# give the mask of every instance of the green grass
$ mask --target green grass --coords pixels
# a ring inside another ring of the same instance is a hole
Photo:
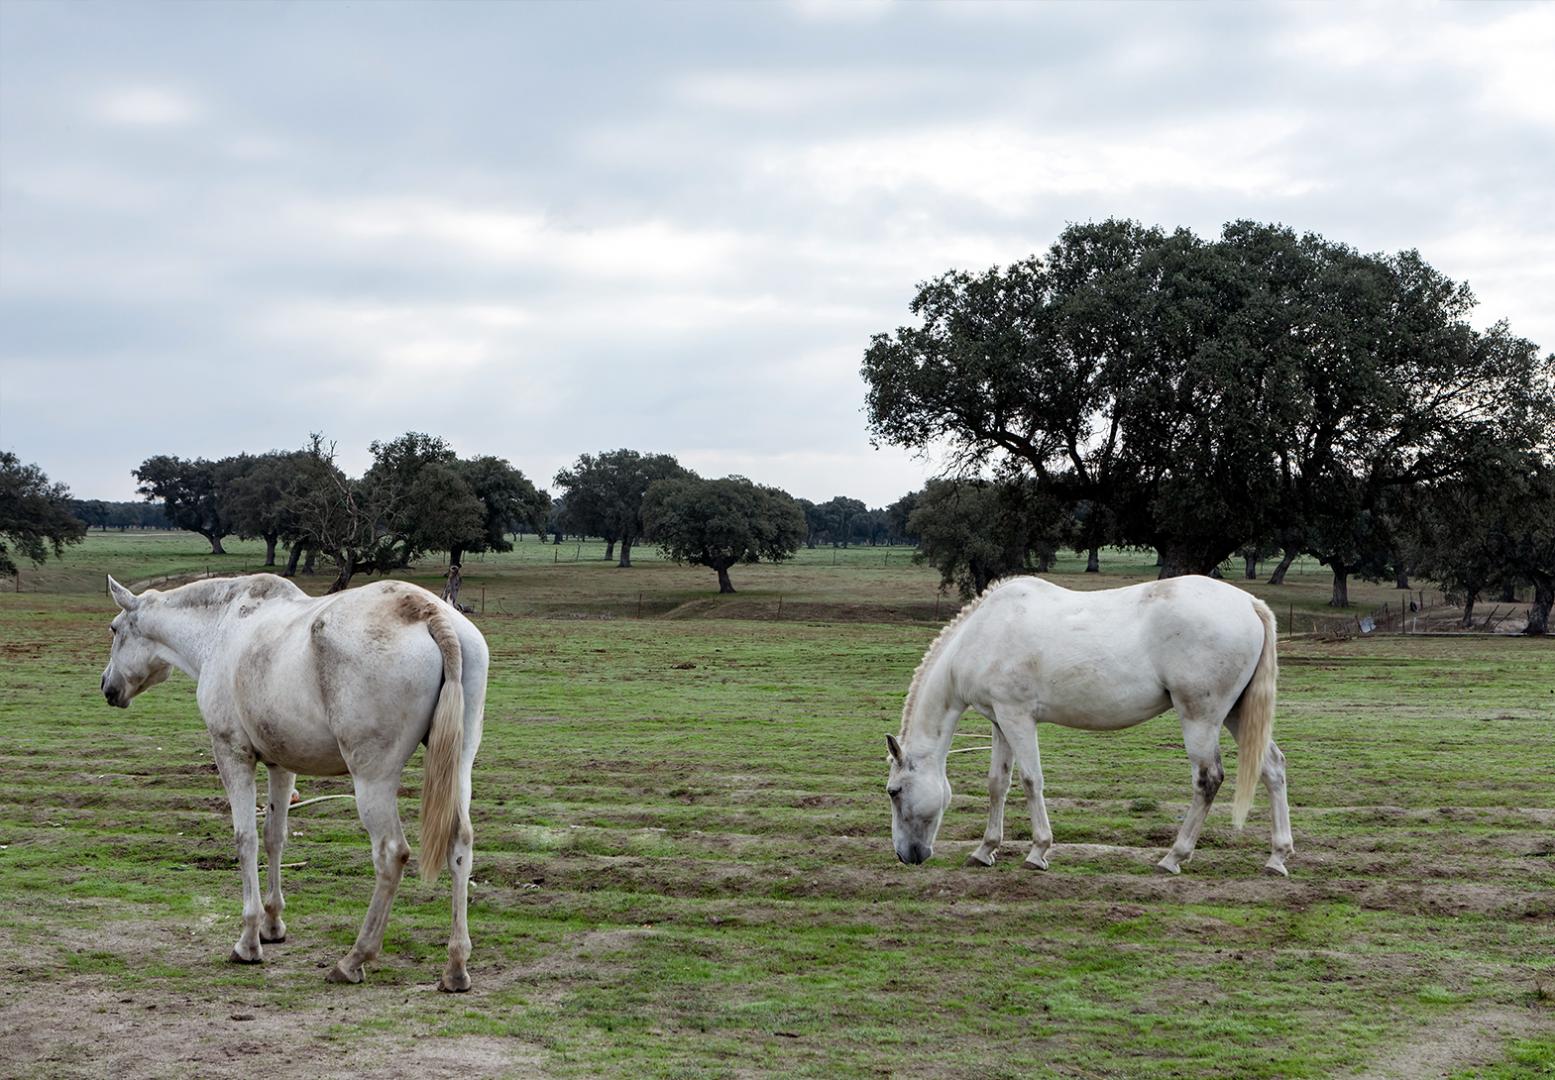
[[[1549,1075],[1555,975],[1555,648],[1509,638],[1389,638],[1283,642],[1279,739],[1288,757],[1297,850],[1289,882],[1258,877],[1269,829],[1262,797],[1245,833],[1218,806],[1183,877],[1166,880],[1150,869],[1188,801],[1188,767],[1171,717],[1107,736],[1047,728],[1040,733],[1057,848],[1048,874],[1021,869],[1027,815],[1017,789],[1009,804],[1006,850],[992,871],[958,865],[982,834],[985,766],[974,753],[950,759],[956,796],[931,864],[905,868],[891,856],[882,749],[919,654],[955,605],[936,598],[935,576],[898,549],[811,550],[789,565],[736,570],[737,596],[716,597],[711,572],[667,565],[641,550],[631,571],[533,542],[467,566],[464,593],[492,647],[491,693],[475,788],[476,866],[471,908],[475,993],[455,998],[421,992],[440,971],[447,930],[446,885],[403,884],[380,958],[362,988],[325,986],[323,970],[350,946],[372,886],[366,843],[348,801],[297,811],[286,861],[289,935],[260,969],[225,965],[241,905],[229,824],[190,684],[178,677],[121,711],[105,708],[96,682],[108,648],[102,572],[130,581],[206,568],[198,537],[95,536],[0,600],[0,771],[0,963],[40,1001],[58,997],[62,1032],[82,999],[133,1012],[140,1039],[168,1041],[175,1016],[210,1021],[190,1043],[215,1070],[234,1008],[284,1013],[306,1052],[337,1061],[412,1038],[517,1048],[512,1073],[665,1075],[1328,1076],[1382,1065],[1441,1025],[1473,1026],[1482,1015],[1516,1016],[1521,1029],[1464,1075]],[[1266,594],[1281,612],[1319,609],[1327,575],[1310,573]],[[0,1048],[39,1075],[92,1071],[59,1049],[7,1045]],[[1148,558],[1112,554],[1099,585],[1149,577]],[[1055,576],[1079,588],[1099,583],[1069,559]],[[339,778],[301,782],[304,796],[350,790]],[[234,543],[227,564],[257,563],[253,547]],[[431,562],[408,576],[435,585]],[[419,793],[419,758],[403,783]]]

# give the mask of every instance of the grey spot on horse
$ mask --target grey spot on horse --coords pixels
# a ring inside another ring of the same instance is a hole
[[[325,629],[325,622],[322,615],[313,621],[311,628],[311,632],[315,635],[321,635]]]
[[[257,607],[255,606],[245,604],[240,607],[238,613],[238,618],[243,619],[249,617]]]

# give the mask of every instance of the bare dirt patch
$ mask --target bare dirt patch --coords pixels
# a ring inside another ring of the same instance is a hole
[[[1382,1054],[1372,1067],[1357,1075],[1357,1080],[1423,1080],[1434,1077],[1445,1077],[1459,1071],[1492,1064],[1502,1060],[1507,1042],[1512,1039],[1555,1031],[1555,1015],[1548,1010],[1532,1008],[1495,1007],[1467,1013],[1457,1012],[1440,1024],[1418,1032],[1405,1042]]]
[[[175,933],[167,925],[116,920],[90,930],[73,929],[50,936],[83,954],[118,958],[132,965],[203,956],[213,981],[211,993],[198,996],[155,988],[111,989],[108,977],[15,966],[0,999],[0,1058],[8,1075],[80,1078],[86,1080],[173,1076],[249,1078],[259,1069],[274,1077],[496,1077],[541,1072],[542,1050],[520,1039],[479,1035],[440,1037],[430,1034],[439,1023],[461,1015],[463,1002],[512,982],[522,972],[483,971],[471,995],[439,995],[431,981],[413,986],[368,983],[353,987],[327,987],[313,959],[317,948],[267,945],[262,986],[251,989],[215,982],[227,972],[202,925]],[[310,990],[283,1005],[265,1003],[277,986]],[[22,951],[9,933],[0,944],[12,956]]]

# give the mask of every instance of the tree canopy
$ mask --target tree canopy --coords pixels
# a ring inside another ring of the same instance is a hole
[[[955,473],[978,476],[991,470],[1029,476],[1056,499],[1089,506],[1087,547],[1108,542],[1157,548],[1164,573],[1211,572],[1234,551],[1298,525],[1322,528],[1324,515],[1347,520],[1376,507],[1386,489],[1456,474],[1473,444],[1488,437],[1528,444],[1548,429],[1554,362],[1501,326],[1479,334],[1467,322],[1473,294],[1426,265],[1416,252],[1368,256],[1310,234],[1249,222],[1230,223],[1217,240],[1113,220],[1067,227],[1046,254],[979,274],[950,272],[921,286],[909,307],[917,323],[873,336],[863,363],[870,431],[876,440],[919,449],[948,448]],[[1343,538],[1330,526],[1334,559],[1344,565]]]
[[[213,461],[206,459],[185,459],[168,455],[156,455],[145,460],[133,473],[139,482],[137,490],[145,499],[161,501],[167,519],[176,526],[202,535],[210,542],[212,555],[226,554],[220,541],[236,530],[232,497],[236,482],[253,467],[255,459],[245,454]]]
[[[1032,484],[1013,479],[1000,482],[932,480],[917,498],[907,526],[920,538],[916,559],[938,568],[943,586],[955,585],[963,598],[973,597],[998,578],[1029,569],[1046,566],[1060,543],[1061,510]]]
[[[738,475],[715,480],[686,475],[657,481],[647,491],[642,510],[648,534],[670,560],[708,567],[717,573],[720,593],[735,592],[728,570],[736,564],[769,560],[775,562],[791,558],[805,540],[807,530],[804,513],[795,499],[779,489],[758,485]]]
[[[649,488],[657,481],[688,475],[673,456],[620,449],[596,454],[582,454],[571,467],[560,470],[553,481],[563,491],[565,502],[561,517],[561,525],[570,531],[603,537],[611,545],[620,544],[620,567],[629,567],[631,546],[644,534],[644,499]]]
[[[45,561],[51,549],[57,559],[66,545],[79,543],[86,534],[86,524],[72,513],[72,502],[68,486],[50,481],[37,464],[23,464],[14,452],[0,450],[0,574],[13,575],[18,571],[13,552],[37,565]]]

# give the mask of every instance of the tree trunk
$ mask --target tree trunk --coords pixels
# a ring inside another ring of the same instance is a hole
[[[284,571],[283,576],[290,578],[295,576],[298,564],[302,551],[303,545],[294,542],[290,547],[288,559],[286,567]]]
[[[449,555],[449,564],[451,568],[462,566],[462,558],[464,551],[462,547],[457,546],[450,548]]]
[[[1500,601],[1507,603],[1516,603],[1516,586],[1513,581],[1507,580],[1503,584]]]
[[[217,533],[202,531],[201,534],[207,538],[211,545],[211,555],[227,555],[221,543],[222,535]]]
[[[621,539],[621,547],[620,558],[618,564],[618,568],[630,568],[631,564],[630,553],[633,540],[630,536],[623,536]]]
[[[267,567],[273,567],[276,565],[275,556],[278,539],[277,534],[269,534],[264,537],[266,544],[266,557],[263,565]]]
[[[336,577],[327,591],[328,595],[342,591],[347,588],[354,572],[355,560],[354,553],[347,552],[337,558],[338,573]]]
[[[1099,547],[1093,546],[1088,549],[1087,558],[1086,573],[1099,573]]]
[[[616,538],[607,538],[607,544],[603,558],[605,561],[609,561],[615,557]]]
[[[1347,590],[1350,568],[1344,564],[1336,562],[1329,562],[1333,573],[1333,584],[1331,598],[1328,606],[1339,608],[1349,607]]]
[[[1251,581],[1257,579],[1258,573],[1258,559],[1256,555],[1249,554],[1245,556],[1245,579]]]
[[[1221,563],[1243,545],[1239,542],[1228,546],[1207,541],[1188,541],[1180,544],[1158,545],[1160,571],[1158,575],[1160,579],[1193,574],[1209,576],[1216,574]]]
[[[1051,553],[1043,552],[1038,554],[1038,563],[1036,569],[1036,573],[1046,573],[1050,571],[1053,563],[1053,557]]]
[[[1395,579],[1397,589],[1404,590],[1411,590],[1411,585],[1407,568],[1401,565],[1397,568]]]
[[[1477,593],[1471,592],[1467,595],[1464,607],[1464,614],[1460,626],[1465,629],[1472,629],[1473,625],[1473,612],[1477,598]]]
[[[1287,573],[1297,554],[1295,547],[1286,547],[1281,559],[1271,576],[1268,583],[1272,585],[1282,585]]]
[[[308,544],[306,547],[306,557],[302,571],[306,575],[313,575],[316,571],[316,559],[318,550],[315,544]]]
[[[1552,603],[1555,603],[1555,575],[1536,573],[1533,575],[1534,587],[1534,598],[1524,633],[1531,636],[1543,636],[1548,634],[1548,624]]]
[[[718,577],[720,594],[727,594],[735,592],[726,567],[715,567]]]

